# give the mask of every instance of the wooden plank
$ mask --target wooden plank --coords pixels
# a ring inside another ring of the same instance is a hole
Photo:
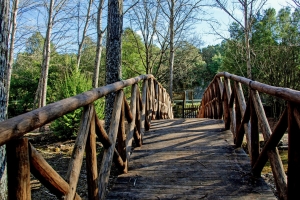
[[[151,130],[145,133],[144,138],[144,145],[134,149],[131,159],[131,166],[127,174],[120,175],[117,180],[112,189],[105,199],[156,199],[161,198],[172,199],[176,198],[181,199],[198,199],[202,197],[209,199],[276,199],[272,192],[260,177],[254,180],[248,174],[251,169],[248,155],[240,148],[235,150],[232,140],[232,135],[230,131],[224,131],[222,120],[196,119],[153,120]]]
[[[91,120],[90,127],[89,135],[88,136],[85,150],[86,152],[86,166],[87,178],[88,192],[88,196],[90,200],[97,200],[98,198],[98,179],[97,160],[96,141],[96,130],[95,117],[96,113],[95,110]]]
[[[300,166],[300,148],[299,144],[300,138],[299,132],[300,134],[300,127],[299,127],[295,118],[294,111],[294,110],[298,108],[293,103],[289,102],[288,105],[288,145],[289,143],[288,152],[288,191],[287,198],[289,199],[293,199],[297,196],[299,195],[300,181],[300,174],[299,170]]]
[[[276,150],[272,150],[268,151],[268,158],[269,158],[272,169],[273,174],[275,181],[277,184],[276,185],[280,198],[286,199],[287,198],[286,193],[287,195],[287,178],[283,168],[282,162],[277,148],[274,149]],[[259,121],[263,136],[265,141],[269,140],[271,134],[271,130],[266,117],[262,103],[260,99],[260,97],[257,91],[254,91],[252,97],[253,102],[257,116]]]
[[[133,78],[121,81],[101,87],[92,89],[92,90],[83,93],[54,103],[49,104],[43,107],[24,114],[11,118],[0,123],[0,146],[12,139],[18,138],[22,136],[26,133],[42,126],[78,108],[88,105],[98,99],[112,92],[118,91],[123,88],[134,84],[142,80],[144,80],[154,77],[150,75],[143,75]]]
[[[8,190],[8,199],[26,199],[31,200],[30,173],[29,151],[28,146],[28,138],[24,138],[11,141],[6,145],[7,159],[7,168]]]
[[[123,98],[123,91],[119,91],[116,96],[115,98],[114,107],[109,133],[109,138],[112,143],[112,144],[109,148],[104,150],[103,157],[101,164],[101,167],[99,171],[99,180],[98,184],[99,188],[99,197],[100,199],[104,199],[107,183],[108,185],[108,180],[114,152],[115,146],[118,131],[119,119],[120,121],[121,106]]]
[[[61,199],[69,190],[69,184],[56,172],[36,150],[29,142],[30,149],[29,147],[30,161],[30,168],[31,172],[45,187],[49,189],[52,194],[56,195],[58,199]],[[76,193],[75,198],[77,200],[81,200],[80,196]]]
[[[89,131],[90,131],[90,126],[92,118],[93,120],[94,111],[94,107],[92,103],[84,108],[80,125],[78,133],[73,150],[71,159],[69,163],[66,179],[69,184],[69,190],[64,199],[67,200],[73,200],[76,192],[76,189],[80,172],[82,164],[84,152],[85,152],[85,148]]]

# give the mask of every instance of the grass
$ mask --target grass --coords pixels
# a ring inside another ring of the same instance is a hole
[[[283,163],[284,171],[287,172],[288,160],[288,150],[281,150],[279,151],[282,162]],[[271,166],[269,161],[268,161],[262,171],[262,175],[263,174],[271,173],[272,171]]]

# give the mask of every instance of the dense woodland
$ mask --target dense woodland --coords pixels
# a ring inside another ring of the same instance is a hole
[[[126,79],[140,74],[151,73],[167,88],[171,87],[173,92],[191,89],[198,86],[205,87],[218,71],[226,71],[269,84],[296,89],[300,89],[300,55],[299,51],[300,35],[300,10],[296,2],[288,7],[284,7],[277,12],[272,8],[259,7],[248,14],[248,23],[239,20],[232,15],[234,21],[228,28],[230,36],[217,45],[203,47],[205,39],[196,34],[198,24],[202,21],[210,20],[212,25],[216,19],[203,18],[207,9],[212,6],[229,13],[227,9],[228,5],[221,1],[212,2],[179,0],[175,1],[125,1],[123,5],[123,18],[122,41],[121,79]],[[72,96],[94,87],[105,85],[106,47],[107,2],[103,0],[88,0],[84,1],[64,0],[57,1],[13,0],[11,4],[9,55],[11,74],[7,76],[9,93],[8,116],[12,117],[67,97]],[[99,111],[103,111],[103,102],[99,102]],[[235,12],[245,13],[242,9],[236,8]],[[263,5],[267,1],[253,1]],[[251,67],[251,73],[247,70],[249,62]],[[215,35],[222,35],[215,29]],[[276,102],[267,98],[266,102]],[[79,117],[73,114],[72,118]],[[249,1],[249,6],[253,3]]]

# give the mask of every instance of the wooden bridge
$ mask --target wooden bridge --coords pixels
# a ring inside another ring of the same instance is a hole
[[[0,145],[7,144],[7,155],[9,199],[31,199],[30,178],[31,173],[59,199],[82,199],[76,192],[76,188],[84,154],[86,155],[87,182],[89,199],[250,199],[275,199],[274,195],[260,177],[261,171],[269,158],[271,165],[277,191],[280,199],[294,199],[298,197],[298,190],[300,186],[300,150],[299,139],[300,115],[299,111],[300,97],[300,92],[290,89],[274,87],[224,72],[218,74],[205,91],[197,119],[173,119],[172,106],[170,99],[166,91],[155,79],[152,75],[145,75],[104,86],[48,105],[44,107],[10,119],[0,123]],[[22,135],[44,125],[80,107],[84,108],[83,115],[67,174],[63,175],[58,174]],[[278,97],[287,101],[286,108],[272,133],[268,123],[258,92]],[[116,92],[114,109],[108,133],[103,129],[93,106],[94,101],[112,92]],[[284,171],[276,145],[288,129],[289,142],[288,177]],[[113,161],[122,173],[111,191],[106,194],[111,165]],[[97,169],[96,139],[103,143],[104,152],[101,167]],[[122,88],[131,86],[130,105],[126,100]],[[245,135],[250,156],[247,156],[240,147]],[[261,151],[259,145],[259,130],[267,143]],[[249,98],[246,103],[243,92],[243,85],[249,92]],[[133,141],[136,147],[132,153]],[[143,90],[139,91],[139,81]]]

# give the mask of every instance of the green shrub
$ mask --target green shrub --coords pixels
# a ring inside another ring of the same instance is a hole
[[[63,81],[57,82],[59,83],[55,86],[57,93],[57,101],[66,98],[73,96],[91,89],[92,81],[89,79],[83,74],[79,72],[74,72],[71,74],[66,74],[65,78]],[[81,108],[63,116],[52,122],[50,127],[53,132],[54,130],[54,134],[61,138],[68,138],[73,137],[77,135],[80,122],[82,113],[82,108]]]

